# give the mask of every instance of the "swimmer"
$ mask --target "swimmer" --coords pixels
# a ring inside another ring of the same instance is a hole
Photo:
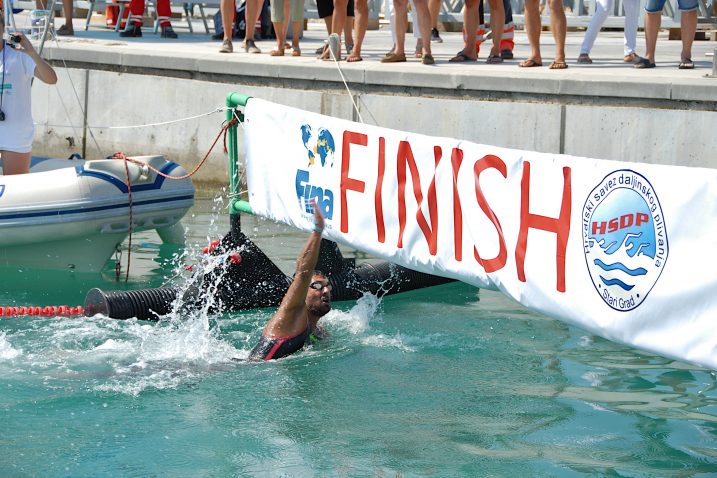
[[[318,260],[322,232],[324,228],[324,218],[315,201],[311,201],[314,211],[314,228],[298,258],[294,278],[279,307],[266,326],[259,342],[250,353],[249,360],[268,360],[281,358],[294,353],[303,348],[306,343],[310,343],[323,336],[322,330],[317,322],[331,310],[331,285],[324,274],[315,270]]]

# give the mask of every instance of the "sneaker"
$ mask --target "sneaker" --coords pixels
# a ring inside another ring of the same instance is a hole
[[[164,38],[176,39],[179,36],[174,31],[171,25],[166,25],[161,28],[161,37]]]
[[[501,49],[500,55],[503,60],[509,60],[514,58],[514,56],[512,50],[508,49],[503,49],[502,51]]]
[[[443,41],[439,34],[438,30],[435,28],[433,28],[431,32],[431,41],[437,43],[442,43]]]
[[[127,25],[124,31],[120,32],[119,35],[121,37],[142,37],[141,25],[137,24],[131,23]]]
[[[231,40],[224,40],[222,46],[219,51],[221,53],[232,53],[233,51],[233,45]]]

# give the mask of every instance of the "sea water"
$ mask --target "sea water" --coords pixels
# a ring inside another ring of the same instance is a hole
[[[717,476],[717,397],[715,373],[622,346],[532,312],[496,293],[456,283],[378,299],[369,295],[357,301],[338,303],[324,320],[331,337],[316,346],[279,361],[256,363],[243,362],[273,310],[263,309],[219,315],[171,315],[156,323],[93,318],[0,318],[0,477],[136,477],[325,476],[366,477],[581,476]],[[130,289],[159,286],[184,280],[189,264],[201,264],[201,248],[229,229],[222,200],[200,200],[183,222],[188,229],[188,248],[163,245],[152,231],[134,235],[130,252],[125,242],[119,282],[112,262],[102,274],[85,275],[68,272],[1,271],[0,305],[78,305],[89,288]],[[264,220],[244,216],[243,229],[288,273],[306,235]],[[346,256],[364,259],[357,251],[344,250]],[[127,284],[124,280],[128,255],[131,260]]]

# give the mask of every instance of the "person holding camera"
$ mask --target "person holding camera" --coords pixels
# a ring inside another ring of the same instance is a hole
[[[56,84],[57,76],[54,70],[37,52],[26,36],[21,33],[13,33],[6,42],[4,19],[0,15],[0,55],[2,59],[0,66],[0,156],[2,160],[3,174],[7,175],[28,173],[30,167],[31,151],[34,134],[34,126],[31,105],[31,96],[32,78],[36,77],[46,84]]]

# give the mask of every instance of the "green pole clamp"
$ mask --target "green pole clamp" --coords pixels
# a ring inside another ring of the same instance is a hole
[[[239,169],[238,164],[239,160],[237,132],[237,125],[234,124],[228,128],[228,143],[227,145],[229,158],[230,194],[229,214],[238,214],[242,212],[252,214],[252,211],[249,203],[238,198],[240,189],[239,178]],[[252,96],[250,96],[234,92],[227,94],[226,101],[226,105],[228,108],[226,115],[226,121],[229,122],[233,119],[236,108],[241,106],[245,107]],[[240,121],[244,121],[244,114],[240,111],[238,116]]]

